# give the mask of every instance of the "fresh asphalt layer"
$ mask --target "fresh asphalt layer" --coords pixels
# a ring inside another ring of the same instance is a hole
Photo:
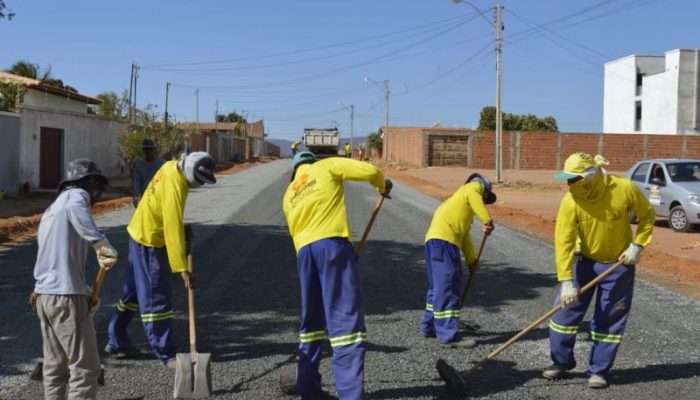
[[[442,349],[435,339],[424,339],[418,329],[425,304],[426,280],[423,256],[423,238],[438,201],[397,183],[391,200],[385,201],[360,259],[368,340],[365,375],[367,390],[372,399],[423,399],[450,398],[434,367],[438,357],[464,371],[549,309],[556,292],[552,246],[499,226],[486,243],[479,272],[469,294],[461,319],[469,323],[468,337],[475,338],[479,346],[470,350]],[[191,191],[185,219],[194,225],[198,349],[212,355],[213,399],[263,399],[286,398],[278,389],[279,371],[292,365],[297,344],[300,300],[295,255],[280,203],[290,175],[289,160],[281,160],[222,177],[216,185]],[[550,382],[541,378],[541,369],[550,363],[546,326],[540,326],[469,379],[469,397],[503,399],[697,399],[700,388],[700,302],[677,295],[661,287],[637,280],[631,315],[608,390],[587,389],[585,372],[590,344],[585,321],[576,346],[578,365],[568,379]],[[0,249],[0,366],[0,400],[42,398],[42,385],[29,380],[29,373],[42,348],[38,319],[25,311],[25,301],[33,285],[32,272],[37,246],[34,241]],[[145,352],[139,360],[104,359],[107,382],[98,395],[103,399],[172,399],[175,372],[162,366],[151,354],[138,318],[129,326],[133,342]],[[103,306],[95,318],[100,352],[106,342],[106,326],[121,292],[127,253],[127,238],[125,227],[134,209],[126,208],[99,217],[97,221],[121,254],[119,264],[108,273],[101,296]],[[366,183],[346,184],[348,211],[356,241],[360,238],[378,193]],[[180,277],[173,275],[175,340],[181,352],[188,352],[186,294]],[[329,348],[320,366],[325,389],[334,394]],[[96,261],[89,255],[88,275],[94,280]],[[478,219],[473,234],[476,245],[480,239]]]

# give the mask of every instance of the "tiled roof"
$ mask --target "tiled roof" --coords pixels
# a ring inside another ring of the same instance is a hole
[[[0,71],[0,82],[9,83],[13,83],[25,86],[34,89],[48,92],[54,94],[68,97],[72,99],[83,101],[89,104],[101,104],[100,100],[78,93],[74,92],[58,87],[44,84],[42,81],[13,74],[4,71]]]

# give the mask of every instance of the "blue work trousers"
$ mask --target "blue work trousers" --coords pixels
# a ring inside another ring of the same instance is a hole
[[[460,250],[456,245],[440,239],[430,239],[425,246],[425,259],[429,285],[427,293],[426,310],[421,326],[421,331],[427,335],[436,334],[438,339],[442,343],[449,343],[461,340],[461,334],[459,330],[460,302],[462,287],[462,271]]]
[[[176,357],[176,349],[172,344],[172,321],[173,315],[171,297],[171,273],[165,248],[156,248],[144,246],[129,237],[129,244],[128,263],[122,296],[117,305],[108,327],[109,343],[115,350],[126,349],[131,346],[127,332],[127,328],[138,309],[142,321],[146,336],[154,352],[161,361],[165,363]]]
[[[324,340],[328,338],[333,351],[332,364],[338,398],[356,400],[364,398],[364,365],[366,333],[361,288],[356,256],[352,244],[345,238],[329,238],[314,242],[300,249],[298,255],[298,269],[301,285],[301,318],[299,355],[297,381],[297,393],[302,396],[310,396],[321,390],[321,376],[318,371]]]
[[[590,325],[593,344],[590,354],[588,373],[602,376],[606,378],[613,365],[622,337],[631,307],[635,272],[634,266],[621,265],[598,284],[596,290],[592,289],[580,295],[578,304],[561,310],[552,316],[549,326],[550,350],[552,360],[555,364],[569,368],[576,366],[573,350],[579,326],[595,293],[596,301],[593,317]],[[575,280],[581,288],[612,266],[612,263],[600,263],[581,256],[575,266]],[[555,299],[554,306],[559,305],[559,294]]]

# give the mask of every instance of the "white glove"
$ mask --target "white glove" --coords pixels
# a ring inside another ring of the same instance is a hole
[[[565,307],[570,307],[575,305],[578,303],[579,289],[572,280],[561,281],[560,303]]]
[[[631,243],[627,249],[621,254],[618,260],[622,260],[625,265],[634,265],[638,263],[640,259],[643,248],[642,246],[634,243]]]
[[[90,305],[89,314],[94,317],[94,316],[100,307],[101,303],[100,299],[98,297],[96,303]]]
[[[118,253],[115,248],[111,245],[107,239],[102,240],[92,245],[95,250],[98,262],[101,268],[108,270],[112,268],[116,264],[118,256]]]

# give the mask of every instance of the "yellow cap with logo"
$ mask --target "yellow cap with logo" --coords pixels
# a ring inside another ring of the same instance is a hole
[[[600,166],[609,164],[607,160],[599,154],[594,157],[587,153],[578,152],[570,155],[565,162],[563,170],[555,175],[555,179],[570,179],[578,177],[584,177],[595,171]]]

